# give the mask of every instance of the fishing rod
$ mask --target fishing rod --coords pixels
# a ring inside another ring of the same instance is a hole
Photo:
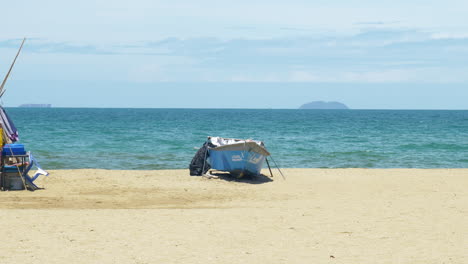
[[[19,49],[13,61],[13,62],[10,67],[9,70],[6,75],[1,85],[0,86],[0,98],[2,97],[5,91],[4,87],[7,80],[16,61],[22,49],[24,43],[26,39],[27,38],[23,38],[23,40]]]

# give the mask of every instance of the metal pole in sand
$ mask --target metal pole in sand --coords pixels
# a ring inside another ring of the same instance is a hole
[[[270,156],[271,158],[277,168],[284,180],[286,180],[286,179],[279,167],[271,155]]]
[[[267,162],[268,168],[270,172],[271,177],[273,177],[273,174],[269,163],[268,158],[265,158],[266,162]]]

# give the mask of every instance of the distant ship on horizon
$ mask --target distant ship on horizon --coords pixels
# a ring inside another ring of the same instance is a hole
[[[299,109],[350,109],[346,105],[340,102],[333,101],[329,102],[321,101],[314,101],[302,105]]]
[[[22,104],[18,107],[25,108],[50,108],[53,106],[50,104]]]

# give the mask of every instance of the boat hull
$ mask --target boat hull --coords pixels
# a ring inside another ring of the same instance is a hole
[[[210,162],[212,169],[220,171],[226,171],[238,177],[249,176],[253,176],[260,175],[264,162],[266,157],[259,153],[252,151],[230,150],[223,150],[209,149],[209,156]]]

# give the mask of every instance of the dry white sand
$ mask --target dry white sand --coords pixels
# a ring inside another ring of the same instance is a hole
[[[468,169],[286,169],[286,181],[275,175],[273,182],[261,177],[258,181],[233,181],[229,178],[215,179],[188,176],[188,170],[148,171],[71,170],[52,171],[50,176],[41,178],[38,184],[46,189],[33,192],[23,191],[0,192],[0,263],[373,263],[402,263],[415,264],[468,263]]]

